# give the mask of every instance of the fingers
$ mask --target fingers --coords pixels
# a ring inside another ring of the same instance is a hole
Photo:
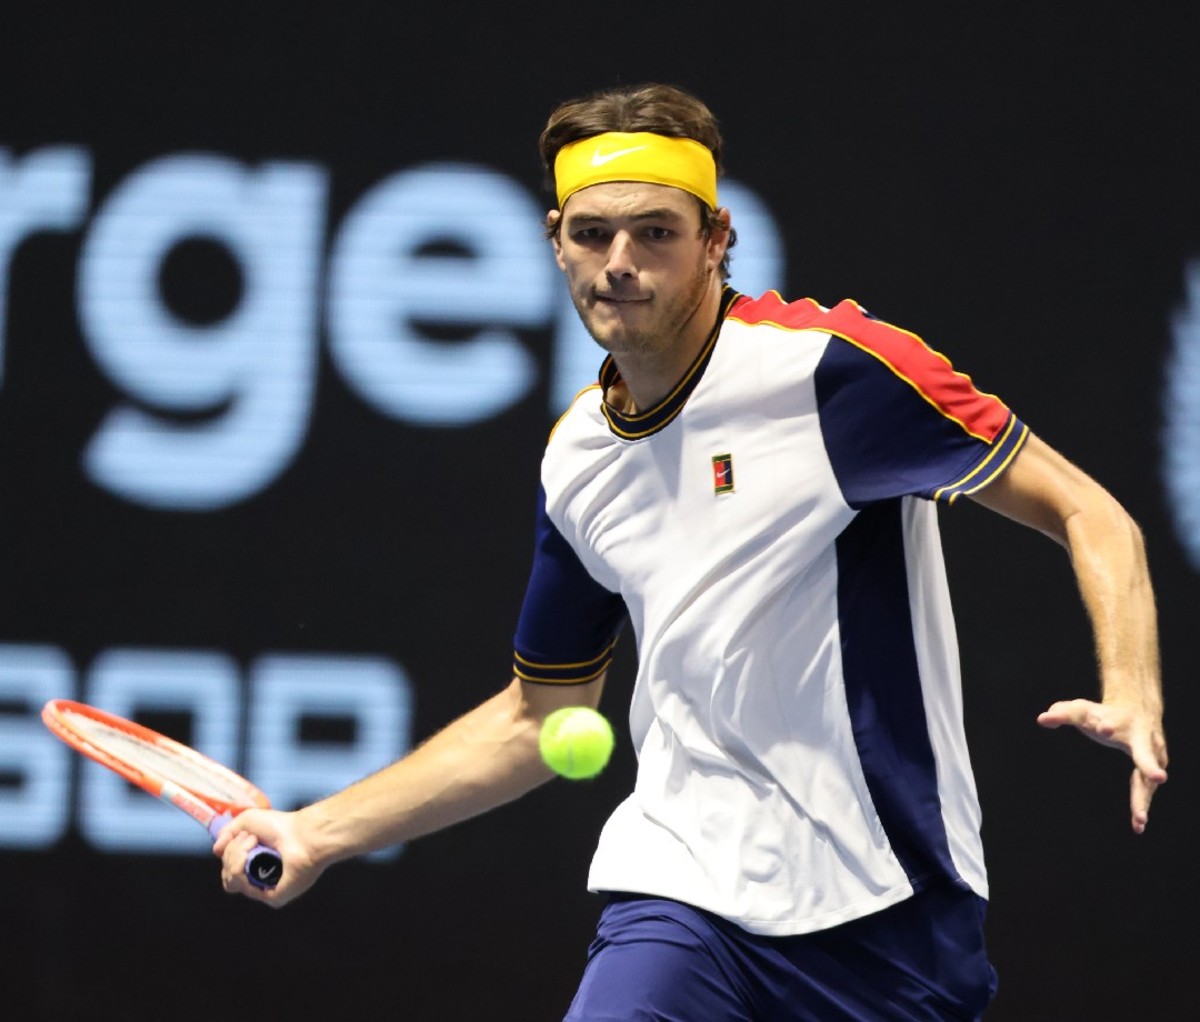
[[[1130,755],[1134,762],[1137,771],[1150,783],[1156,786],[1163,783],[1167,780],[1165,743],[1156,735],[1155,740],[1139,734],[1130,741]]]
[[[236,818],[230,822],[219,832],[213,844],[213,853],[218,857],[222,857],[227,846],[232,839],[242,830]]]
[[[1141,736],[1132,743],[1130,753],[1136,765],[1131,777],[1131,813],[1133,830],[1139,834],[1145,832],[1151,800],[1158,786],[1166,782],[1168,777],[1166,769],[1167,759],[1165,740],[1160,732],[1155,732],[1151,737]]]
[[[1040,726],[1052,729],[1065,725],[1073,726],[1089,738],[1101,744],[1124,750],[1137,760],[1135,747],[1138,737],[1146,733],[1146,721],[1126,709],[1084,699],[1055,702],[1038,716],[1037,721]],[[1150,757],[1144,765],[1152,764],[1154,758]]]
[[[257,900],[270,903],[272,891],[262,889],[250,883],[246,870],[248,854],[260,844],[258,838],[250,831],[232,832],[226,827],[219,839],[223,845],[221,853],[222,863],[221,881],[224,890],[231,894],[241,894]]]
[[[253,809],[242,813],[222,829],[214,844],[214,851],[221,857],[221,884],[226,893],[241,895],[274,908],[282,908],[309,889],[325,868],[314,862],[303,836],[303,829],[296,825],[297,814],[267,810]],[[260,845],[274,849],[284,863],[283,874],[276,886],[264,889],[252,883],[246,871],[248,856]]]
[[[227,893],[240,894],[269,904],[279,900],[276,889],[264,889],[250,882],[246,867],[249,854],[256,848],[264,844],[277,848],[281,834],[273,819],[277,815],[259,810],[245,810],[224,826],[214,840],[213,851],[222,861],[221,880],[223,888]]]
[[[1167,781],[1167,752],[1160,725],[1139,711],[1082,699],[1057,701],[1037,717],[1039,726],[1053,729],[1066,725],[1073,726],[1086,736],[1099,743],[1124,750],[1132,759],[1134,766],[1130,783],[1130,806],[1132,827],[1135,833],[1142,834],[1147,826],[1150,804],[1156,788]]]
[[[1037,721],[1040,726],[1053,729],[1066,725],[1073,726],[1090,738],[1103,744],[1122,748],[1126,747],[1119,734],[1120,718],[1103,704],[1084,699],[1073,699],[1054,703],[1045,711],[1038,716]]]
[[[1093,704],[1086,700],[1079,699],[1056,702],[1038,716],[1037,720],[1038,724],[1044,727],[1054,729],[1066,724],[1082,728],[1088,716],[1089,709]]]
[[[1140,770],[1135,769],[1131,774],[1130,791],[1131,825],[1135,833],[1139,834],[1143,833],[1147,824],[1150,801],[1153,793],[1151,782],[1148,782]]]
[[[1146,830],[1151,799],[1160,782],[1156,782],[1150,779],[1140,770],[1134,769],[1131,778],[1131,794],[1130,798],[1132,827],[1135,833],[1140,834]]]

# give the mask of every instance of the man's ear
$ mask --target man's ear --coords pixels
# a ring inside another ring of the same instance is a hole
[[[561,230],[554,230],[550,238],[553,248],[557,265],[565,272],[565,266],[562,255]],[[551,209],[546,214],[544,222],[547,232],[561,221],[561,211],[557,209]]]
[[[729,209],[721,206],[716,212],[716,216],[722,225],[723,229],[713,228],[710,233],[709,242],[709,257],[714,267],[719,265],[727,252],[731,235],[731,215]]]

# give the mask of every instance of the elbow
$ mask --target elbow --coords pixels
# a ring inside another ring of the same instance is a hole
[[[1139,524],[1122,504],[1105,490],[1097,487],[1088,500],[1080,503],[1077,509],[1064,520],[1063,536],[1073,556],[1080,550],[1125,550],[1135,561],[1146,562],[1146,536]]]
[[[1140,554],[1144,555],[1146,542],[1144,533],[1139,524],[1123,505],[1113,496],[1105,492],[1106,506],[1105,511],[1110,523],[1110,527],[1116,532],[1124,536],[1131,547]]]

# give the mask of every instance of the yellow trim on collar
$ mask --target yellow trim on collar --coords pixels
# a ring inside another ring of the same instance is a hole
[[[717,208],[716,166],[712,153],[708,148],[692,139],[672,137],[646,132],[607,132],[566,145],[557,153],[554,168],[559,210],[573,193],[592,185],[617,181],[635,181],[676,187],[695,195],[713,209]]]

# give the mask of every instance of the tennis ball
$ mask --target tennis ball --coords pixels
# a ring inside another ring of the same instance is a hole
[[[595,710],[584,706],[562,708],[549,714],[542,725],[539,738],[539,749],[544,762],[558,774],[572,780],[587,779],[597,776],[608,763],[614,744],[613,730],[605,717]]]

